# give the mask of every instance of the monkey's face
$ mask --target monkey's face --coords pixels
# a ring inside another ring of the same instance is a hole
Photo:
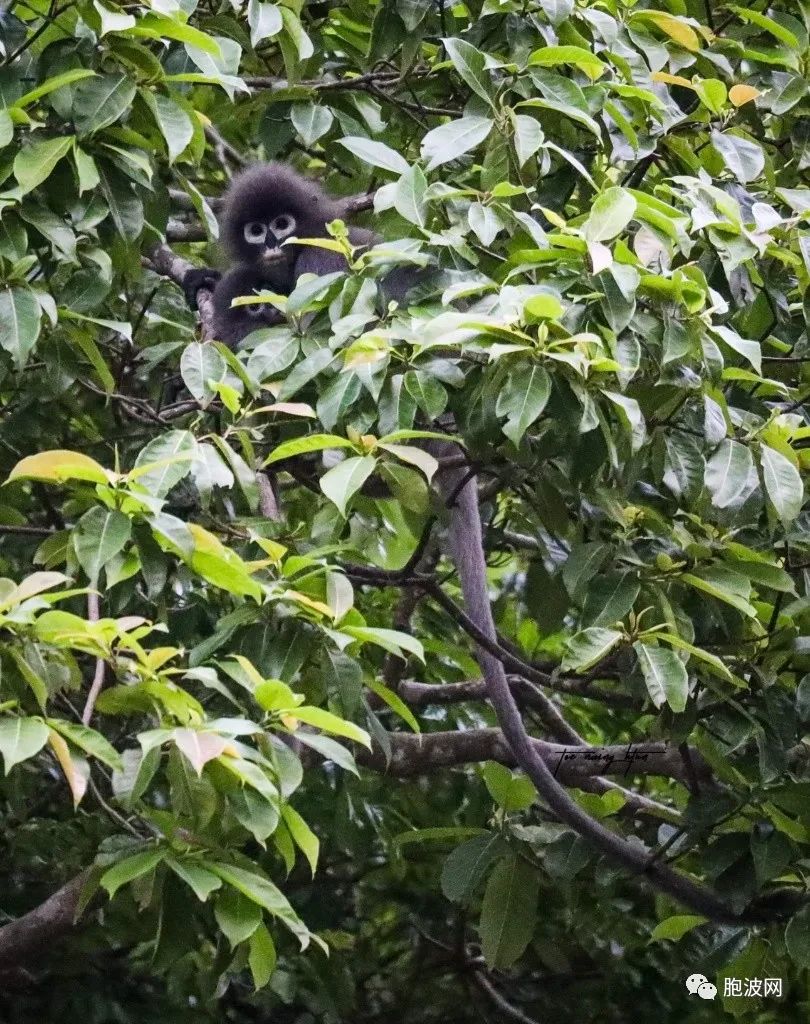
[[[325,224],[341,215],[342,206],[328,198],[317,183],[304,177],[286,165],[270,163],[255,165],[235,177],[223,198],[221,221],[223,244],[232,262],[251,267],[272,290],[289,293],[296,279],[294,268],[302,250],[295,244],[283,244],[293,237],[304,238],[325,235]]]
[[[290,262],[292,254],[289,247],[284,248],[282,242],[296,234],[297,218],[291,213],[280,213],[270,217],[248,220],[241,225],[241,238],[238,236],[242,258],[268,271],[276,265]]]

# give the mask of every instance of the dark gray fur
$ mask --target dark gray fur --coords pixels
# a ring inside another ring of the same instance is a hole
[[[269,287],[256,268],[249,265],[239,265],[224,274],[217,283],[213,292],[213,329],[215,338],[235,350],[244,338],[256,330],[284,323],[284,316],[276,307],[269,303],[232,306],[232,300],[238,297],[253,295]]]

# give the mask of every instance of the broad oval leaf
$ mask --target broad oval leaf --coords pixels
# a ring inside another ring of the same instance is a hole
[[[654,705],[659,708],[666,703],[677,713],[682,712],[685,708],[688,696],[688,675],[684,664],[674,650],[637,641],[634,646],[650,697]]]
[[[753,460],[749,448],[735,441],[725,439],[707,462],[705,472],[705,484],[711,495],[713,504],[718,508],[726,508],[733,504],[746,490],[750,475],[753,470]]]
[[[432,129],[422,138],[421,151],[422,159],[427,161],[427,170],[431,170],[472,150],[486,139],[494,126],[494,122],[489,118],[476,115],[469,115]]]
[[[49,734],[48,728],[42,719],[5,716],[0,719],[0,753],[3,757],[6,776],[15,765],[36,755],[46,744]]]
[[[766,492],[770,501],[783,524],[787,527],[799,514],[803,505],[804,495],[803,483],[798,471],[790,460],[778,451],[766,445],[762,445],[760,452],[760,459]]]
[[[320,478],[319,485],[322,491],[337,507],[345,518],[348,503],[361,487],[374,470],[377,462],[371,455],[350,457],[339,463],[328,471]]]
[[[522,858],[513,853],[498,862],[489,878],[483,900],[479,927],[484,958],[491,969],[509,969],[526,949],[534,933],[540,887],[539,870]]]

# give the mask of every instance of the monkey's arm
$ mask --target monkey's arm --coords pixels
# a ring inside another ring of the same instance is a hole
[[[197,310],[197,293],[201,290],[213,291],[216,284],[222,276],[221,272],[212,268],[192,268],[185,273],[182,283],[183,290],[187,303],[192,310]]]

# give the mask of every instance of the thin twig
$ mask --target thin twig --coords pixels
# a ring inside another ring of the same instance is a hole
[[[82,715],[82,724],[88,726],[91,721],[96,701],[104,684],[105,668],[105,660],[97,657],[93,680],[90,688]],[[87,619],[92,623],[98,622],[100,617],[99,596],[97,590],[90,590],[87,596]]]

